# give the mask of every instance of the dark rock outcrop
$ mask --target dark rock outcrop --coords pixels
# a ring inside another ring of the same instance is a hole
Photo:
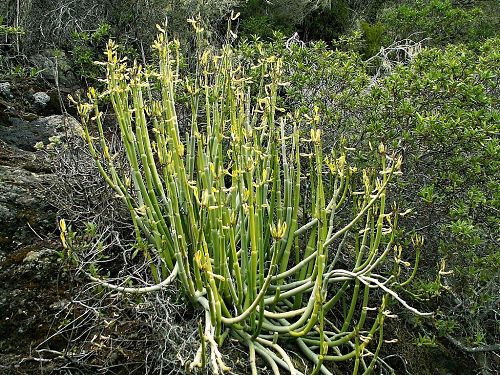
[[[48,186],[55,178],[52,172],[50,162],[43,153],[37,152],[35,147],[37,143],[45,145],[63,139],[68,132],[72,133],[78,122],[70,116],[55,115],[47,117],[43,117],[30,122],[17,118],[10,118],[8,124],[0,124],[0,250],[7,247],[17,247],[29,240],[33,235],[37,238],[54,231],[56,227],[55,214],[43,194],[44,186]]]
[[[60,301],[67,301],[68,289],[58,253],[60,247],[57,232],[56,212],[47,199],[46,193],[54,183],[56,176],[47,153],[37,150],[36,144],[42,145],[64,141],[66,134],[73,134],[78,122],[72,117],[59,115],[45,116],[52,107],[44,108],[36,104],[31,91],[23,91],[19,86],[13,85],[8,87],[13,95],[0,97],[0,318],[0,374],[42,374],[40,364],[32,357],[32,351],[49,337],[58,324],[54,309],[61,311],[64,305]],[[51,340],[50,347],[59,350],[64,349],[65,342],[58,338],[59,342]],[[49,374],[50,364],[48,364],[43,372]]]
[[[74,88],[79,86],[79,82],[77,76],[72,72],[72,68],[64,52],[60,51],[47,50],[42,53],[32,56],[30,60],[35,67],[39,70],[42,77],[52,83],[58,83],[61,87],[68,88]]]
[[[26,151],[37,151],[35,146],[39,141],[46,145],[50,143],[52,137],[63,137],[74,128],[78,126],[78,123],[72,116],[56,115],[46,117],[42,117],[33,121],[28,121],[18,118],[9,118],[8,123],[0,126],[0,140],[16,148]]]
[[[40,192],[44,183],[48,183],[53,177],[50,173],[50,167],[45,159],[34,153],[25,151],[9,145],[0,140],[0,253],[16,248],[32,241],[33,237],[37,238],[53,231],[55,224],[55,214]]]

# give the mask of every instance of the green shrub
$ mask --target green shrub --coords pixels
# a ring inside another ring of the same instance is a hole
[[[255,0],[249,0],[240,7],[241,15],[240,35],[248,38],[255,35],[263,39],[271,39],[275,30],[290,36],[297,31],[303,41],[324,41],[329,43],[354,27],[357,20],[362,18],[373,22],[379,10],[383,4],[385,0],[333,0],[321,1],[279,0],[275,1]]]
[[[369,58],[377,54],[382,46],[383,45],[385,28],[379,21],[373,25],[365,21],[361,21],[360,26],[362,33],[364,41],[364,46],[363,55],[365,58]]]
[[[111,26],[106,23],[99,25],[98,29],[91,33],[89,32],[74,32],[72,35],[72,39],[71,64],[76,74],[80,77],[84,77],[93,83],[98,77],[102,76],[103,72],[102,68],[94,63],[98,58],[99,51],[103,50],[105,44],[110,37]]]
[[[102,65],[94,63],[99,60],[106,43],[113,35],[111,24],[103,23],[94,31],[90,32],[73,32],[72,37],[72,45],[70,53],[71,55],[70,63],[74,71],[80,78],[85,79],[87,83],[95,85],[97,81],[105,72]],[[127,44],[124,40],[122,43],[118,43],[118,47],[121,53],[127,54],[129,58],[134,59],[138,57],[138,53],[132,44]]]
[[[21,34],[25,33],[23,29],[19,27],[9,26],[4,24],[5,18],[1,16],[0,17],[0,36],[5,36],[17,34]]]
[[[323,40],[330,41],[338,36],[350,26],[351,20],[348,1],[344,0],[319,1],[279,0],[271,2],[263,0],[249,0],[240,9],[242,14],[241,19],[240,36],[248,38],[254,36],[264,39],[272,39],[273,33],[277,31],[290,37],[294,32],[298,32],[303,40]]]
[[[498,31],[494,26],[494,19],[479,6],[471,7],[465,7],[455,6],[451,0],[414,0],[396,4],[387,8],[380,13],[379,18],[387,32],[385,42],[386,46],[394,41],[409,38],[416,40],[428,38],[428,44],[434,46],[444,46],[448,44],[477,42],[496,35]]]
[[[480,325],[486,330],[486,341],[496,341],[499,333],[496,327],[494,307],[498,298],[498,236],[500,200],[500,184],[498,179],[500,159],[499,135],[500,109],[498,104],[500,57],[500,39],[487,40],[477,53],[462,46],[449,46],[443,51],[436,49],[423,50],[408,66],[401,66],[370,90],[368,105],[370,109],[366,118],[368,134],[395,146],[399,144],[404,151],[405,165],[399,199],[417,210],[412,221],[402,221],[407,229],[415,229],[426,237],[427,243],[423,258],[427,266],[439,263],[439,257],[446,260],[447,269],[454,273],[443,277],[443,285],[449,289],[436,302],[442,311],[453,308],[457,327],[456,332],[467,339],[474,336],[475,326]]]
[[[17,55],[16,51],[14,51],[14,47],[19,47],[19,37],[24,34],[23,28],[19,27],[10,26],[5,24],[6,20],[4,16],[0,16],[0,37],[4,40],[0,44],[0,49],[2,52],[0,55],[0,76],[7,75],[11,75],[14,63],[10,60],[12,60],[11,55]],[[16,65],[20,69],[25,70],[24,66]],[[2,10],[0,7],[0,13]]]
[[[283,10],[283,4],[279,3],[275,4],[262,0],[248,0],[238,9],[241,13],[240,22],[238,33],[241,38],[251,38],[254,36],[264,39],[272,39],[274,33],[279,32],[285,35],[291,35],[296,31],[295,28],[301,22],[301,18],[294,18],[293,13]]]
[[[331,0],[329,6],[316,10],[307,16],[300,25],[299,29],[305,41],[317,41],[322,40],[328,42],[330,42],[349,30],[352,25],[354,20],[353,9],[351,9],[348,0]]]

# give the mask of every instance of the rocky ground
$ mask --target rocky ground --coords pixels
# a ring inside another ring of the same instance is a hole
[[[145,362],[152,366],[158,366],[156,358],[144,360],[149,355],[143,350],[165,345],[166,341],[157,342],[145,322],[149,315],[144,306],[151,306],[116,293],[101,293],[93,286],[88,286],[87,280],[74,280],[75,271],[62,250],[59,238],[57,210],[52,206],[66,199],[54,196],[65,190],[57,188],[58,184],[67,184],[60,172],[56,173],[49,149],[74,135],[78,122],[61,107],[60,99],[66,96],[66,92],[53,89],[37,80],[12,80],[0,82],[0,375],[57,374],[145,374]],[[162,320],[170,331],[172,325],[178,324],[167,344],[174,343],[173,338],[177,336],[179,345],[190,348],[192,337],[186,338],[185,327],[197,327],[192,314],[180,317],[176,309],[176,316]],[[160,366],[165,369],[178,359],[171,355],[172,350],[166,350],[167,357]],[[162,313],[171,314],[163,306]]]
[[[61,115],[57,90],[48,90],[36,82],[13,81],[0,83],[0,285],[0,374],[34,374],[45,373],[46,367],[38,357],[37,352],[53,331],[61,305],[66,303],[68,291],[67,279],[60,264],[59,249],[55,211],[45,199],[45,191],[53,183],[55,175],[45,154],[36,151],[35,145],[39,142],[49,144],[52,137],[62,135],[67,127],[76,122],[73,118]],[[49,344],[52,348],[61,350],[66,343],[53,341]]]

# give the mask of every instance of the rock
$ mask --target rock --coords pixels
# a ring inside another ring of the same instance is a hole
[[[10,126],[0,126],[0,139],[8,144],[25,151],[36,151],[35,145],[40,142],[46,145],[52,142],[51,138],[56,137],[64,137],[67,133],[74,134],[76,129],[80,126],[77,120],[71,116],[59,115],[54,115],[46,117],[40,118],[34,121],[29,122],[16,118],[9,118]]]
[[[71,66],[64,52],[51,50],[46,50],[41,54],[34,55],[30,59],[37,69],[41,71],[41,76],[52,83],[58,82],[61,87],[67,88],[71,88],[79,86],[79,80],[72,71]]]
[[[12,251],[4,260],[0,261],[0,324],[0,374],[34,374],[41,373],[40,368],[27,371],[17,368],[30,354],[26,348],[33,349],[55,331],[51,329],[52,324],[59,325],[61,319],[56,319],[55,314],[60,310],[51,310],[50,306],[67,306],[62,302],[68,298],[64,291],[67,279],[59,273],[60,266],[57,257],[51,249],[49,257],[45,246],[54,246],[49,243],[44,244],[35,243],[26,247],[21,246],[17,249]],[[39,253],[38,259],[32,262],[24,262],[22,258],[31,253]]]
[[[11,84],[8,82],[0,82],[0,95],[4,97],[9,99],[13,97],[11,91]]]
[[[34,232],[42,234],[52,232],[55,226],[55,213],[49,204],[44,201],[44,197],[40,192],[40,186],[43,184],[49,184],[52,179],[52,175],[42,174],[38,174],[22,169],[17,166],[10,166],[0,165],[0,253],[4,250],[14,247],[21,243],[28,243],[36,236]]]
[[[28,243],[33,239],[37,239],[36,234],[50,233],[54,230],[56,221],[54,211],[42,192],[47,190],[55,179],[47,153],[35,152],[35,144],[41,142],[43,148],[65,140],[66,134],[70,136],[74,134],[80,126],[77,120],[70,116],[54,115],[28,122],[17,118],[10,118],[10,126],[4,126],[0,124],[0,257],[3,249],[14,248],[23,243]]]
[[[73,134],[80,124],[71,116],[58,116],[38,117],[59,110],[58,91],[52,96],[53,100],[42,108],[51,92],[47,87],[39,87],[34,81],[22,80],[18,82],[13,80],[10,84],[2,84],[0,91],[0,319],[0,374],[23,374],[50,373],[45,362],[43,372],[39,363],[31,361],[33,349],[43,342],[45,347],[49,346],[59,351],[68,346],[59,335],[51,336],[63,323],[56,317],[59,310],[68,305],[67,278],[61,270],[60,243],[57,233],[56,213],[49,200],[50,190],[58,181],[54,172],[54,164],[49,153],[35,151],[34,145],[38,142],[46,144]]]
[[[48,258],[58,253],[54,250],[48,249],[43,248],[45,249],[40,249],[29,251],[26,255],[23,260],[23,263],[28,263],[41,262],[45,259],[43,258]]]
[[[24,263],[28,263],[32,262],[37,261],[40,256],[40,252],[36,251],[30,251],[23,260]]]
[[[52,232],[56,226],[55,211],[45,197],[45,192],[54,180],[51,163],[45,153],[35,152],[35,144],[41,142],[46,145],[63,139],[67,133],[72,135],[80,124],[73,117],[67,116],[54,115],[29,122],[14,118],[10,120],[10,126],[0,126],[0,254],[23,243],[29,243],[34,239],[38,239],[38,235]]]
[[[51,99],[50,97],[47,93],[43,92],[35,92],[37,93],[33,94],[33,99],[35,103],[35,104],[41,108],[45,108],[50,101]]]
[[[59,311],[63,309],[70,304],[70,301],[66,300],[67,299],[63,299],[53,303],[48,307],[53,310]]]

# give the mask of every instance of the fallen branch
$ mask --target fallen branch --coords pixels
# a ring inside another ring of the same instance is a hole
[[[170,284],[174,281],[177,275],[178,271],[178,264],[175,264],[171,274],[163,281],[160,283],[152,286],[146,287],[123,287],[114,285],[104,281],[89,274],[86,274],[89,279],[100,284],[102,286],[106,288],[121,292],[128,293],[142,294],[157,291]]]
[[[457,339],[449,335],[445,335],[445,338],[449,341],[459,349],[466,352],[470,353],[493,352],[500,351],[500,344],[496,344],[479,346],[474,346],[476,347],[466,345]]]

